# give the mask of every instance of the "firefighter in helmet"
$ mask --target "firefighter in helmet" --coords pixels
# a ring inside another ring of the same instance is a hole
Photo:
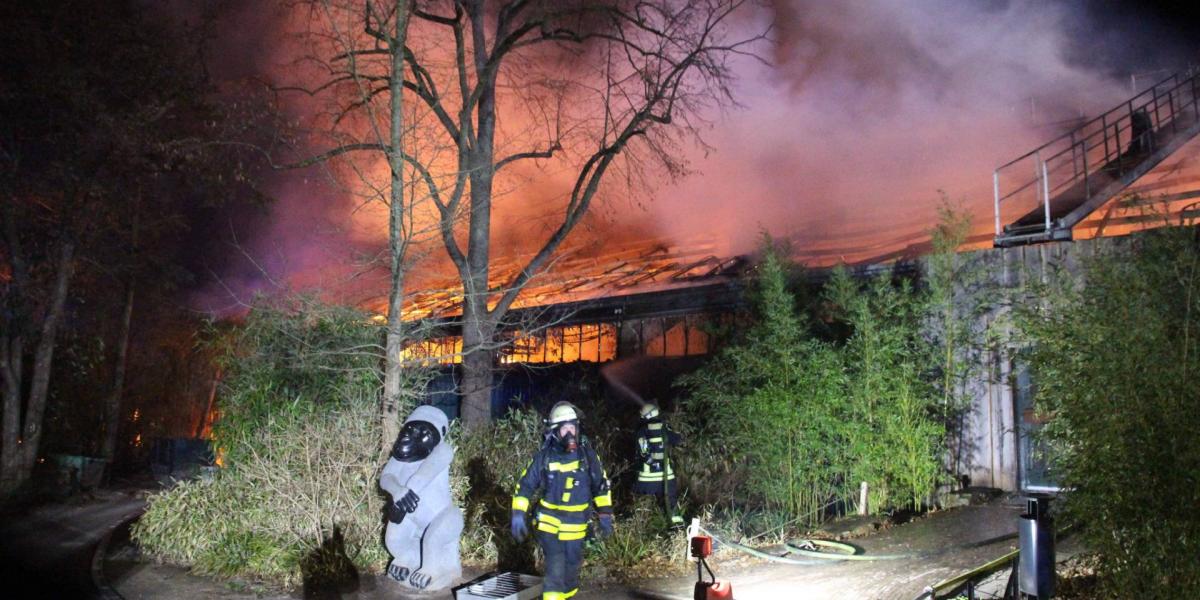
[[[635,493],[655,496],[663,505],[674,526],[683,525],[683,518],[676,513],[677,485],[674,471],[670,464],[669,447],[680,444],[681,437],[670,429],[660,415],[658,407],[650,402],[641,408],[641,420],[637,434],[638,456],[641,464],[635,489]]]
[[[548,429],[544,442],[521,475],[512,501],[511,532],[516,541],[523,541],[528,534],[526,519],[534,498],[539,495],[531,524],[545,558],[545,569],[542,600],[564,600],[575,595],[578,590],[578,576],[583,557],[584,545],[592,512],[597,512],[601,536],[611,535],[613,528],[612,503],[609,482],[595,450],[580,432],[578,410],[568,402],[557,402],[551,410],[547,422]]]

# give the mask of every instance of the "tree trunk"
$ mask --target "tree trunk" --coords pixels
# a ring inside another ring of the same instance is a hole
[[[12,203],[0,202],[0,215],[3,219],[3,238],[7,247],[12,275],[5,294],[5,303],[0,309],[0,329],[0,375],[3,379],[3,416],[0,424],[0,496],[6,496],[18,487],[17,475],[21,456],[20,446],[22,401],[24,390],[24,332],[28,330],[28,320],[23,310],[22,295],[29,284],[29,277],[18,234]]]
[[[488,424],[492,418],[491,409],[491,395],[494,364],[494,346],[495,328],[488,320],[486,316],[480,317],[477,313],[478,308],[472,308],[473,303],[464,301],[463,349],[462,376],[460,384],[460,414],[464,427],[469,429]]]
[[[403,343],[403,335],[401,313],[403,297],[402,292],[393,291],[390,296],[385,346],[386,350],[384,381],[384,394],[381,419],[381,452],[385,454],[390,453],[392,445],[399,433],[402,417],[401,413],[403,391],[402,387],[403,375],[400,362]]]
[[[106,400],[105,411],[105,435],[100,456],[109,462],[106,468],[106,478],[111,476],[119,430],[121,409],[127,366],[127,358],[131,325],[131,320],[135,295],[135,286],[131,279],[127,286],[127,290],[122,318],[120,337],[118,341],[113,387]]]
[[[23,366],[21,361],[24,351],[24,345],[21,337],[4,334],[0,338],[0,373],[3,377],[3,419],[0,428],[0,490],[0,496],[6,495],[18,487],[17,476],[20,454],[18,442],[20,435],[20,421]]]
[[[390,43],[391,59],[389,115],[390,121],[388,158],[391,178],[389,194],[389,224],[390,284],[385,347],[384,391],[381,409],[381,427],[380,454],[386,458],[399,432],[401,419],[402,391],[401,353],[403,342],[403,314],[405,259],[411,233],[406,227],[406,219],[409,215],[404,196],[405,188],[403,151],[404,116],[403,111],[404,46],[406,41],[409,13],[409,0],[396,0],[394,7],[396,18],[394,35]]]
[[[483,3],[476,3],[469,9],[475,52],[476,72],[481,74],[478,84],[479,98],[477,109],[476,146],[468,154],[470,181],[470,212],[468,230],[467,276],[464,282],[463,319],[463,353],[460,411],[464,426],[471,429],[491,422],[491,400],[496,324],[503,314],[493,314],[488,310],[491,221],[491,200],[493,195],[495,115],[495,75],[487,75],[484,30]]]
[[[34,360],[29,396],[26,404],[24,428],[22,437],[20,461],[18,465],[14,484],[19,487],[29,480],[36,460],[42,434],[42,423],[48,391],[51,369],[56,342],[57,327],[64,311],[70,282],[74,269],[73,255],[75,248],[73,241],[64,241],[61,246],[52,299],[43,324]]]

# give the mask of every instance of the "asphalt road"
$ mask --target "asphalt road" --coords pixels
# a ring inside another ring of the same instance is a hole
[[[4,514],[0,527],[0,587],[5,598],[49,598],[60,599],[113,597],[95,584],[94,569],[99,569],[97,551],[100,545],[114,529],[141,514],[144,508],[144,501],[131,492],[105,490],[92,495],[80,497],[67,501]]]

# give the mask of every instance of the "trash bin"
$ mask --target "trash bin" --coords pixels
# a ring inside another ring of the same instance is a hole
[[[54,454],[51,458],[57,472],[56,477],[56,483],[61,494],[68,496],[97,488],[101,485],[108,461],[101,458],[78,455],[72,455]]]
[[[1051,496],[1044,494],[1033,494],[1027,497],[1027,510],[1019,518],[1019,590],[1024,595],[1040,599],[1053,598],[1055,585],[1055,556],[1053,520],[1049,515],[1049,507]]]

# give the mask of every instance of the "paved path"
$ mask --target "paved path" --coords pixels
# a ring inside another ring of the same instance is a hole
[[[782,565],[754,559],[724,556],[711,563],[719,578],[732,580],[736,598],[743,600],[783,598],[913,600],[927,585],[962,572],[1004,554],[1015,547],[1016,539],[995,540],[1014,531],[1020,510],[1016,503],[997,502],[945,511],[853,541],[869,555],[904,554],[908,559],[866,562],[832,562],[809,566]],[[0,526],[3,539],[4,581],[33,584],[37,591],[17,598],[78,598],[99,597],[88,576],[91,558],[98,543],[118,525],[141,512],[144,503],[134,496],[109,491],[86,504],[43,507]],[[302,598],[349,600],[448,598],[450,594],[404,594],[390,581],[381,577],[362,576],[353,590],[297,590],[282,595],[192,575],[188,570],[142,562],[120,543],[114,543],[103,564],[104,576],[111,588],[126,600],[185,599],[240,600],[288,600]],[[576,597],[580,600],[627,598],[650,600],[689,600],[694,575],[639,581],[629,585],[584,588]],[[1060,560],[1074,552],[1070,543],[1060,545]],[[480,575],[477,570],[467,572],[465,580]]]
[[[6,598],[53,598],[57,599],[101,597],[101,592],[94,583],[93,562],[98,546],[118,525],[140,515],[145,502],[132,492],[103,491],[69,501],[6,514],[0,524],[0,579],[3,583]]]

